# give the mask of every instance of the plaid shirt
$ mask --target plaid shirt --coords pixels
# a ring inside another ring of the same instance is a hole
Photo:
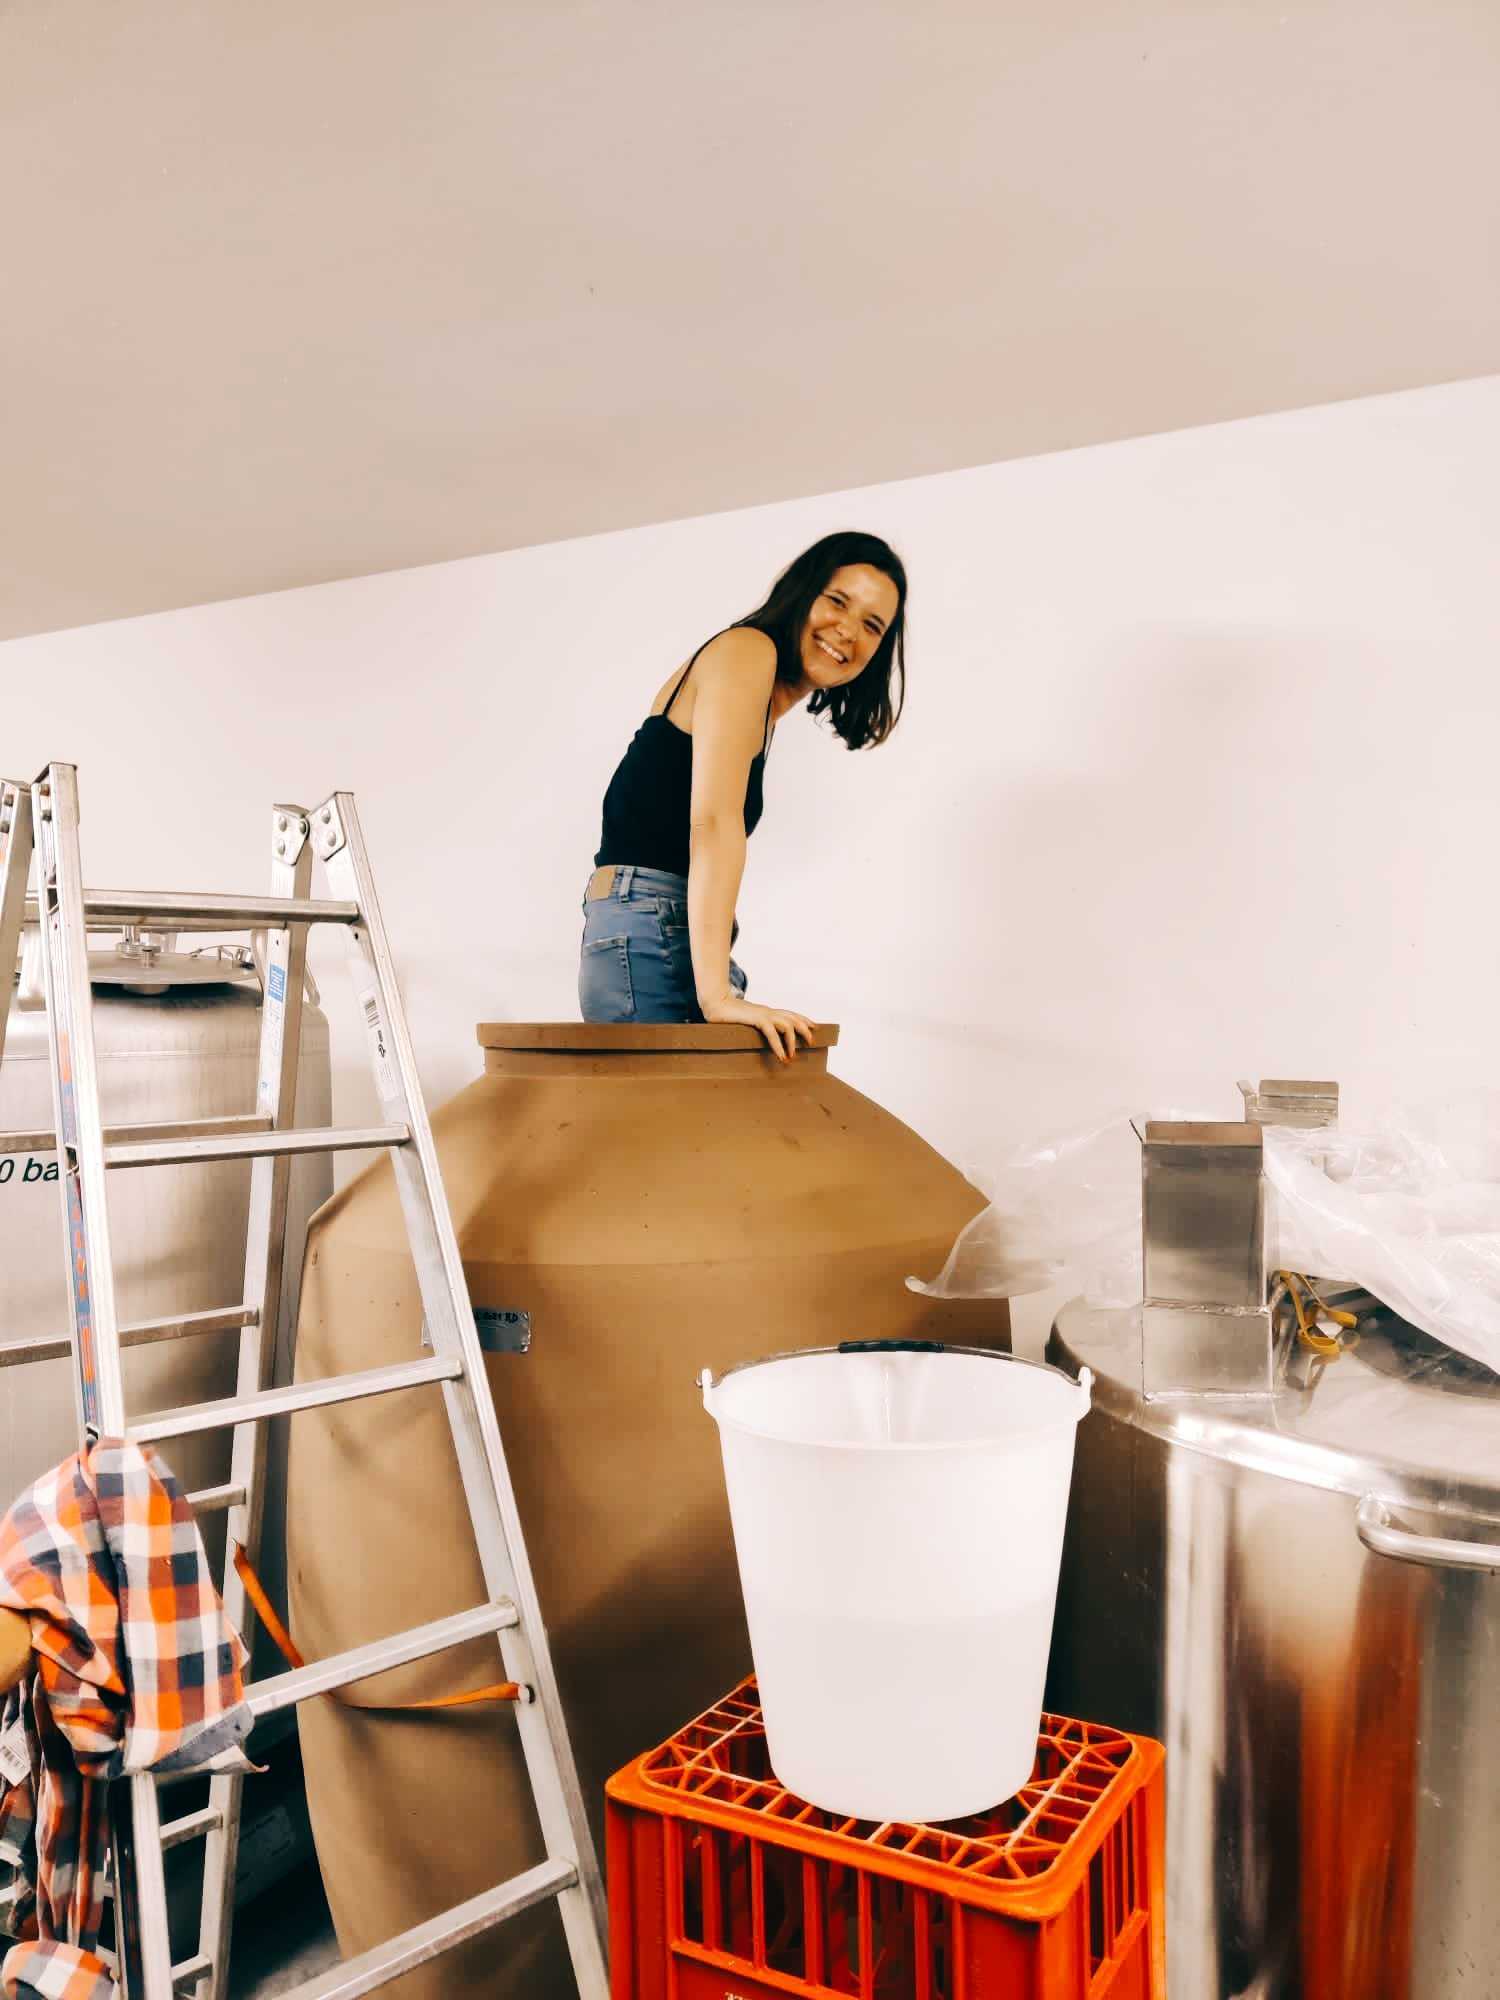
[[[0,1988],[10,2000],[109,2000],[117,1988],[98,1951],[108,1839],[107,1783],[123,1775],[150,1770],[252,1769],[239,1745],[252,1723],[240,1679],[246,1651],[223,1612],[191,1509],[164,1463],[148,1448],[103,1439],[39,1480],[0,1521],[0,1604],[28,1617],[34,1668],[0,1710],[0,1743],[26,1746],[29,1769],[14,1785],[0,1774],[0,1931],[19,1940],[0,1968]]]

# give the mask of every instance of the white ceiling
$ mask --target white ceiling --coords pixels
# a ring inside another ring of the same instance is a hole
[[[1479,374],[1500,368],[1500,7],[1482,0],[634,0],[128,0],[0,0],[0,182],[4,283],[0,328],[0,636],[10,636]]]

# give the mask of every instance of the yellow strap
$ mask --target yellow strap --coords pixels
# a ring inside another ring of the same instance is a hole
[[[1299,1340],[1312,1351],[1327,1359],[1337,1359],[1343,1352],[1342,1343],[1337,1336],[1327,1335],[1318,1330],[1315,1318],[1307,1313],[1302,1296],[1304,1288],[1315,1302],[1341,1325],[1357,1325],[1354,1316],[1323,1307],[1306,1278],[1289,1271],[1282,1271],[1277,1274],[1286,1286],[1296,1314]]]
[[[329,1691],[330,1698],[360,1712],[442,1710],[489,1701],[518,1701],[523,1693],[520,1684],[508,1681],[456,1694],[417,1701],[369,1703],[354,1702],[342,1688]],[[307,1664],[272,1605],[242,1546],[236,1543],[232,1545],[233,1562],[247,1595],[281,1654],[294,1670]]]

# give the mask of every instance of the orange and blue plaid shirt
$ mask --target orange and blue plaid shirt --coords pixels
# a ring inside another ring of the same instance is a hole
[[[0,1989],[9,2000],[109,2000],[117,1988],[98,1948],[108,1843],[106,1793],[109,1780],[147,1770],[253,1769],[240,1746],[253,1720],[243,1698],[244,1646],[225,1616],[191,1509],[163,1461],[149,1448],[103,1439],[35,1483],[0,1521],[0,1604],[28,1618],[34,1668],[0,1709],[0,1749],[8,1749],[12,1776],[24,1745],[27,1769],[14,1783],[0,1767],[0,1932],[18,1940],[0,1967]]]

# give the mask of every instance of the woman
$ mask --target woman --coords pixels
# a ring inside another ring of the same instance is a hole
[[[602,838],[585,898],[579,993],[583,1019],[598,1022],[731,1022],[753,1026],[783,1063],[794,1058],[799,1037],[811,1043],[812,1025],[796,1011],[749,1002],[745,976],[730,956],[748,836],[760,819],[765,758],[777,723],[804,699],[851,749],[873,747],[891,734],[904,698],[905,569],[896,554],[878,537],[848,531],[823,538],[790,564],[759,608],[706,643],[664,684],[611,779],[604,801]]]

